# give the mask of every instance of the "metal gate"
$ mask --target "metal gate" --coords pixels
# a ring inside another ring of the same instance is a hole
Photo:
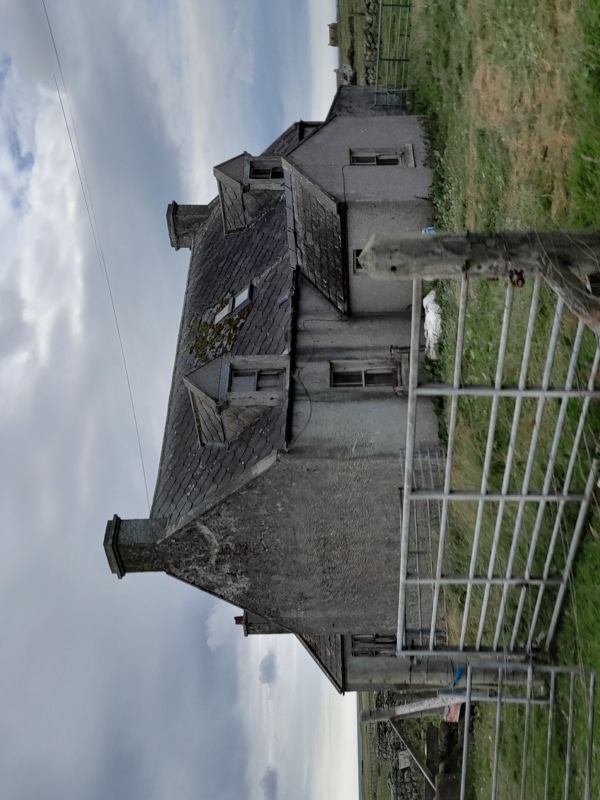
[[[582,382],[580,360],[585,324],[578,322],[564,380],[558,384],[555,357],[564,314],[565,301],[553,295],[553,319],[540,383],[530,381],[532,351],[544,279],[539,275],[533,282],[527,324],[522,341],[510,322],[515,293],[527,291],[507,282],[499,341],[489,349],[495,357],[494,383],[464,384],[461,368],[468,317],[469,280],[464,276],[460,282],[453,379],[450,385],[419,382],[422,290],[420,281],[413,282],[413,326],[408,397],[408,417],[401,522],[401,558],[397,640],[397,653],[407,649],[407,597],[412,587],[428,587],[431,593],[429,620],[420,633],[420,645],[433,654],[441,649],[531,653],[551,645],[598,474],[598,460],[594,453],[593,432],[585,430],[591,401],[600,399],[600,391],[595,388],[600,360],[599,348]],[[417,477],[422,470],[423,455],[414,447],[419,402],[429,402],[433,396],[445,398],[447,413],[447,440],[443,485],[439,488],[424,487]],[[485,449],[479,455],[483,467],[477,485],[458,485],[453,471],[460,401],[466,410],[483,405],[489,412]],[[423,504],[439,503],[439,526],[435,536],[432,574],[411,568],[410,543]],[[458,552],[451,530],[453,518],[474,518],[470,541],[461,542],[463,552]],[[437,630],[448,628],[449,620],[442,612],[442,596],[452,597],[454,623],[459,616],[459,627],[441,641]],[[509,437],[503,452],[496,441],[499,414],[511,416]],[[520,360],[518,383],[510,386],[503,378],[506,360]],[[549,452],[539,452],[540,429],[551,423],[554,428]],[[491,484],[492,461],[500,486]],[[485,319],[474,322],[484,327],[480,335],[486,336]],[[546,314],[550,291],[544,287]],[[469,505],[469,514],[457,506]]]
[[[547,665],[590,506],[597,503],[599,425],[592,404],[600,400],[599,369],[600,301],[591,294],[589,277],[600,263],[600,245],[594,232],[580,234],[569,253],[570,232],[549,232],[541,234],[451,234],[415,237],[374,237],[361,255],[362,267],[374,278],[413,279],[407,426],[400,519],[400,566],[396,656],[414,658],[449,658],[460,667],[451,695],[465,704],[464,750],[459,798],[591,798],[591,768],[596,674],[580,665],[570,668]],[[438,280],[437,287],[446,297],[443,339],[444,363],[454,367],[440,379],[435,362],[423,363],[423,283],[418,274]],[[440,419],[446,429],[444,448],[423,451],[419,442],[419,408],[441,397]],[[481,693],[472,686],[474,665],[482,660],[496,673],[495,690]],[[471,305],[481,313],[480,297],[490,295],[489,316],[472,316]],[[520,748],[518,777],[515,773],[514,747]],[[487,356],[482,360],[470,356],[478,348]],[[478,707],[478,719],[472,734],[473,708]]]
[[[408,80],[410,59],[409,54],[409,45],[411,30],[411,3],[404,0],[386,2],[380,0],[377,39],[376,77],[375,84],[374,103],[378,108],[406,109],[409,98]]]

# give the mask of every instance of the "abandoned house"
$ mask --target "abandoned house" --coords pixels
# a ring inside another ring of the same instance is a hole
[[[398,600],[400,452],[404,445],[407,407],[402,391],[410,336],[410,285],[372,281],[357,258],[373,232],[419,231],[432,221],[428,195],[430,181],[419,118],[374,108],[372,88],[341,86],[324,123],[296,122],[257,158],[245,152],[214,168],[219,197],[207,205],[170,205],[166,216],[172,246],[191,249],[191,256],[156,488],[150,519],[109,521],[104,544],[111,570],[120,577],[131,572],[162,571],[244,609],[244,633],[295,633],[339,691],[406,683],[406,664],[393,658]],[[437,446],[437,424],[433,410],[425,407],[418,420],[417,446]]]

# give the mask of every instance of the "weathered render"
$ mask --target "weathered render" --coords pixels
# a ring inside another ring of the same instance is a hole
[[[149,520],[111,520],[104,542],[111,569],[120,577],[133,571],[163,571],[244,609],[244,633],[295,633],[340,692],[365,685],[414,684],[413,666],[389,659],[388,650],[374,647],[371,655],[355,656],[354,637],[390,638],[396,627],[398,579],[399,456],[406,428],[406,353],[410,338],[409,298],[401,285],[385,285],[370,278],[356,257],[373,232],[417,231],[430,222],[429,180],[419,119],[375,111],[367,87],[341,87],[325,123],[296,123],[259,157],[244,153],[215,168],[219,197],[207,206],[169,206],[167,217],[171,244],[192,250],[156,489]],[[425,448],[437,444],[437,427],[432,409],[420,414],[416,445]]]

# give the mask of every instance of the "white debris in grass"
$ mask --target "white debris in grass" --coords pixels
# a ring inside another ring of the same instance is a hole
[[[436,300],[435,290],[431,290],[423,299],[422,303],[425,314],[424,327],[426,351],[426,356],[432,360],[437,360],[437,352],[436,347],[441,337],[442,331],[441,309]]]

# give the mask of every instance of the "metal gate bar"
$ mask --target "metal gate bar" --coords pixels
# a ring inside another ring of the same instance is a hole
[[[473,724],[476,732],[477,721],[472,718],[472,703],[496,704],[493,749],[491,761],[490,800],[500,799],[500,776],[502,765],[502,739],[504,718],[510,706],[524,706],[521,768],[518,788],[520,800],[548,800],[551,791],[560,788],[551,782],[551,767],[562,755],[553,746],[557,726],[561,725],[564,717],[567,721],[567,736],[560,770],[555,769],[554,778],[562,772],[562,796],[564,800],[580,800],[583,791],[583,800],[591,800],[591,782],[596,674],[593,670],[553,666],[511,665],[511,671],[522,669],[526,674],[524,693],[518,696],[505,694],[507,665],[497,664],[498,690],[496,696],[472,691],[472,666],[467,666],[466,687],[462,694],[465,706],[463,750],[461,770],[461,799],[466,800],[470,773],[469,754]],[[536,746],[544,740],[545,748],[543,771],[535,754],[531,756],[532,713],[535,708],[539,714],[547,714],[544,725],[538,725]],[[579,783],[573,786],[575,726],[585,730],[586,751],[577,772]],[[533,769],[540,769],[540,784],[528,781],[528,774]],[[559,692],[557,688],[558,681],[569,682]],[[510,729],[511,737],[518,732]],[[579,698],[575,693],[579,685]]]
[[[595,381],[600,361],[600,350],[596,350],[593,367],[585,388],[573,385],[585,326],[580,322],[573,345],[564,386],[549,386],[564,308],[564,301],[557,297],[541,385],[529,386],[527,380],[543,279],[539,276],[534,282],[517,387],[503,386],[503,373],[507,350],[515,288],[507,284],[503,319],[493,386],[461,386],[461,363],[467,311],[468,280],[464,275],[461,282],[452,386],[418,383],[421,297],[421,281],[413,281],[410,365],[408,388],[408,420],[401,516],[400,576],[396,654],[406,653],[406,589],[411,586],[432,586],[433,592],[428,644],[419,634],[419,646],[436,651],[440,590],[448,586],[466,587],[458,649],[482,649],[487,628],[492,587],[499,587],[501,594],[492,636],[492,650],[498,650],[506,623],[510,589],[519,589],[515,617],[509,620],[510,650],[520,649],[519,636],[528,589],[536,592],[535,609],[527,631],[525,649],[532,650],[546,588],[554,588],[552,619],[546,638],[546,648],[552,641],[598,472],[597,459],[593,459],[584,491],[571,491],[571,481],[580,450],[586,420],[591,400],[600,397]],[[416,488],[414,478],[414,460],[419,454],[415,446],[418,398],[436,396],[450,397],[446,466],[443,488]],[[484,459],[479,490],[456,490],[451,487],[459,397],[492,399]],[[434,575],[408,574],[408,546],[411,524],[416,528],[416,507],[418,502],[441,501],[441,513]],[[468,575],[444,575],[444,559],[451,503],[477,502]],[[489,483],[498,415],[501,398],[512,398],[514,405],[500,491],[489,491]],[[538,447],[539,431],[546,406],[550,400],[561,401],[541,491],[529,490]],[[557,455],[563,435],[570,400],[583,400],[564,485],[553,488]],[[534,423],[519,491],[512,489],[513,469],[523,403],[537,400]],[[568,552],[560,574],[551,574],[565,508],[579,503],[579,513],[573,530],[568,533]],[[542,575],[531,574],[545,511],[556,508],[555,520]],[[484,511],[491,503],[496,506],[490,552],[485,575],[477,574]],[[510,541],[510,548],[500,576],[498,570],[500,540],[505,534],[507,510],[510,504],[517,505]],[[467,637],[475,587],[484,587],[475,641],[468,645]],[[525,509],[533,503],[538,506],[532,531],[524,531]],[[518,549],[527,547],[527,562],[523,574],[514,574]],[[418,596],[420,628],[423,612],[420,590]]]
[[[408,2],[391,2],[385,3],[380,0],[377,39],[377,50],[374,100],[375,106],[393,108],[405,107],[407,101],[408,91],[407,84],[410,59],[408,49],[411,30],[411,16],[412,4]],[[386,36],[384,41],[383,35],[385,31]]]

